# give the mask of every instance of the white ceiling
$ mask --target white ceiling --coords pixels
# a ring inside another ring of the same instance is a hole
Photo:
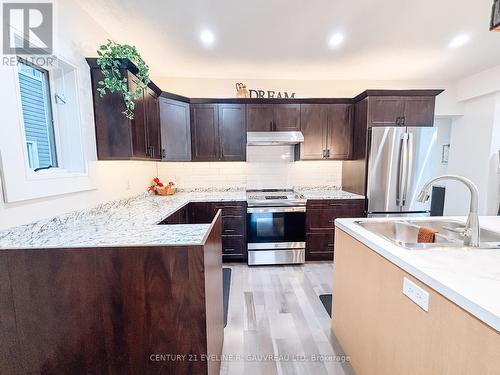
[[[112,37],[117,42],[134,44],[151,68],[153,76],[177,76],[181,77],[307,79],[392,80],[454,80],[496,65],[500,63],[500,33],[488,32],[492,0],[245,0],[87,0],[79,3]],[[470,35],[470,43],[457,49],[447,48],[451,39],[462,32]],[[213,30],[216,40],[210,49],[200,43],[200,32],[205,29]],[[328,44],[330,36],[338,31],[344,33],[346,39],[338,49],[329,49]]]

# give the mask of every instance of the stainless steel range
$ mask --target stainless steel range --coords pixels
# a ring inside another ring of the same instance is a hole
[[[247,202],[248,206],[247,213],[248,265],[296,264],[305,263],[305,224],[306,202],[305,198],[292,190],[279,190],[270,189],[266,190],[247,190]]]

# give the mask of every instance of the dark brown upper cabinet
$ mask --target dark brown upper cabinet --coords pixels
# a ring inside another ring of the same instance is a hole
[[[368,98],[369,111],[368,114],[369,127],[388,126],[432,126],[434,121],[434,115],[435,97],[401,96],[378,96]]]
[[[274,124],[274,131],[300,131],[301,127],[300,120],[300,104],[275,104],[274,107],[274,113],[275,117]]]
[[[161,160],[161,125],[160,121],[159,96],[154,91],[148,88],[144,92],[145,114],[147,149],[147,155],[154,160]]]
[[[239,161],[246,160],[246,130],[245,105],[233,104],[218,104],[219,116],[219,126],[220,148],[220,160],[229,161]]]
[[[322,159],[339,160],[349,159],[351,157],[352,143],[352,113],[353,109],[351,104],[301,104],[301,129],[304,136],[304,142],[299,145],[301,160],[318,160]]]
[[[191,141],[190,118],[190,110],[189,103],[160,97],[161,142],[162,146],[162,161],[191,161]]]
[[[194,161],[215,161],[219,160],[219,142],[218,119],[218,104],[193,104],[191,107],[191,121],[192,143],[192,156]]]
[[[160,160],[160,127],[158,97],[161,92],[153,83],[144,91],[142,97],[135,102],[134,119],[127,119],[122,112],[126,110],[121,93],[108,93],[102,98],[97,91],[98,82],[102,80],[103,76],[94,58],[87,59],[90,69],[93,98],[98,160]],[[122,60],[120,67],[121,76],[127,77],[128,90],[134,90],[137,86],[138,79],[135,75],[137,71],[137,67],[127,60]]]
[[[353,159],[364,159],[366,155],[367,139],[367,129],[370,127],[385,126],[433,126],[434,122],[435,102],[435,97],[440,94],[443,90],[368,90],[355,98],[354,110]]]
[[[269,131],[299,131],[301,126],[300,119],[300,104],[292,103],[290,104],[248,104],[246,117],[247,121],[248,131],[256,132]]]
[[[248,104],[246,110],[247,123],[248,131],[254,132],[271,131],[273,130],[274,116],[274,104]]]
[[[245,104],[191,104],[191,111],[192,156],[194,161],[246,161],[246,129]]]

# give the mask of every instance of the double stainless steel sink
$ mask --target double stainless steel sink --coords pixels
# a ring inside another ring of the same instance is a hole
[[[480,228],[480,243],[479,247],[469,247],[464,245],[463,231],[464,227],[464,223],[454,220],[442,219],[430,220],[418,220],[376,221],[361,220],[355,223],[371,232],[388,240],[404,248],[411,250],[441,248],[493,249],[500,249],[500,233]],[[436,230],[435,243],[417,243],[419,227],[427,227]]]

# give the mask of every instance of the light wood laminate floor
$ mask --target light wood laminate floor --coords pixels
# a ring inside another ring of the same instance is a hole
[[[228,323],[225,329],[223,355],[221,370],[222,375],[250,374],[255,375],[323,375],[350,375],[354,374],[350,365],[335,357],[342,354],[337,342],[330,329],[330,318],[319,299],[319,295],[332,293],[333,267],[331,263],[322,263],[318,262],[297,266],[273,266],[251,267],[244,265],[228,265],[232,270],[232,276],[229,303]]]

